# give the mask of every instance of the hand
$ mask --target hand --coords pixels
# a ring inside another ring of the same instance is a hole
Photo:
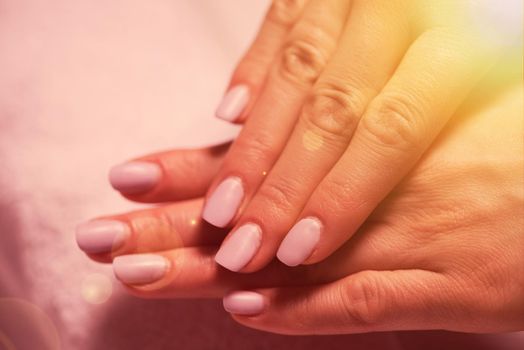
[[[524,242],[522,213],[524,206],[522,140],[522,87],[511,91],[482,108],[476,105],[458,115],[414,170],[380,206],[353,239],[322,263],[290,269],[276,262],[256,273],[239,275],[220,268],[213,262],[213,255],[225,232],[196,220],[202,204],[200,199],[107,218],[123,224],[127,233],[117,246],[107,245],[105,250],[91,256],[108,262],[115,256],[114,267],[116,275],[133,294],[143,297],[216,297],[237,289],[257,289],[249,292],[232,292],[223,301],[237,321],[254,328],[288,334],[341,333],[407,329],[442,329],[473,332],[504,331],[524,329]],[[198,150],[170,152],[140,159],[155,159],[150,164],[172,164],[169,175],[181,189],[188,183],[202,183],[188,197],[203,195],[205,183],[223,157],[223,152]],[[155,193],[162,201],[178,195],[168,190]],[[84,239],[89,233],[84,226],[78,237],[82,247],[89,251]],[[115,235],[108,231],[98,237],[101,242],[114,241]],[[186,164],[201,164],[198,168]]]
[[[353,235],[377,206],[414,166],[465,97],[494,62],[499,50],[486,39],[485,26],[496,36],[497,24],[478,24],[483,9],[474,1],[437,1],[430,6],[418,0],[376,1],[311,0],[307,1],[275,1],[255,41],[233,75],[229,90],[216,115],[224,119],[246,122],[241,133],[230,149],[207,194],[202,218],[219,228],[235,224],[215,258],[218,263],[232,271],[253,272],[264,266],[276,256],[286,265],[312,264],[325,259]],[[132,199],[150,201],[151,195],[134,192]],[[125,187],[114,180],[115,187],[128,194]]]

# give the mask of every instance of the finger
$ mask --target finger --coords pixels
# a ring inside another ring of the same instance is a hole
[[[232,232],[226,239],[217,256],[217,263],[234,271],[251,272],[261,268],[273,258],[285,234],[290,230],[311,194],[347,148],[353,133],[368,103],[382,88],[396,68],[410,40],[410,35],[405,26],[398,23],[401,19],[387,6],[379,6],[374,2],[356,2],[353,7],[340,42],[339,46],[313,88],[311,95],[307,98],[295,128],[279,158],[254,196],[244,210]],[[237,246],[237,235],[243,236],[242,247]],[[257,233],[245,234],[245,227],[252,228]],[[299,245],[295,244],[293,253],[297,253]],[[255,242],[246,242],[251,237]],[[374,23],[372,28],[368,23]]]
[[[305,286],[332,282],[348,275],[367,269],[379,270],[410,269],[415,266],[422,267],[427,266],[427,259],[431,260],[431,254],[424,254],[422,259],[409,248],[413,246],[413,237],[386,228],[381,225],[369,225],[366,229],[329,258],[318,264],[291,268],[274,261],[261,270],[250,274],[238,274],[225,269],[215,263],[214,258],[217,246],[179,248],[163,251],[149,252],[155,254],[139,254],[127,255],[115,258],[113,267],[119,280],[126,285],[131,293],[141,297],[151,298],[198,297],[221,297],[230,290],[292,286]],[[388,252],[387,258],[384,258],[384,251]]]
[[[240,134],[232,146],[219,172],[208,193],[206,205],[203,214],[204,219],[215,226],[224,227],[233,219],[243,199],[251,197],[277,158],[285,144],[294,125],[304,98],[323,68],[328,58],[334,50],[348,11],[348,1],[334,0],[311,0],[307,5],[300,20],[293,28],[282,51],[269,76],[266,85]],[[325,15],[319,16],[319,11]]]
[[[357,128],[349,146],[342,157],[314,191],[300,215],[300,219],[289,232],[279,248],[278,259],[289,265],[318,262],[333,252],[354,233],[381,201],[411,169],[488,66],[486,62],[478,59],[481,55],[471,40],[460,33],[452,33],[434,29],[425,33],[411,46],[394,75],[381,92],[369,105]],[[300,244],[300,250],[296,249],[298,242],[305,242]]]
[[[237,66],[230,81],[227,91],[216,111],[216,117],[231,122],[240,123],[244,122],[262,89],[271,64],[275,59],[292,27],[300,15],[307,1],[303,0],[288,1],[274,0],[271,5],[258,33],[253,43]]]
[[[288,334],[343,334],[381,331],[434,329],[449,328],[453,322],[461,322],[455,317],[450,320],[446,316],[454,315],[460,307],[461,299],[457,298],[460,288],[456,289],[445,276],[438,273],[422,270],[396,270],[394,271],[364,271],[331,283],[317,286],[264,289],[256,291],[238,291],[228,294],[224,299],[224,308],[234,315],[234,319],[245,326],[270,332]]]
[[[199,218],[203,202],[202,198],[194,200],[117,215],[103,217],[92,220],[79,226],[76,231],[76,239],[79,246],[83,251],[89,254],[92,259],[102,262],[111,262],[114,257],[127,254],[158,251],[178,248],[219,244],[225,236],[225,232],[206,223]]]
[[[203,202],[202,198],[190,201],[182,202],[116,215],[100,217],[80,225],[76,228],[76,240],[78,245],[92,259],[99,262],[110,262],[116,257],[120,255],[162,251],[184,247],[192,247],[214,245],[220,245],[227,231],[209,225],[200,219],[200,214]],[[369,245],[392,252],[391,247],[386,243],[390,235],[395,235],[396,247],[400,246],[402,236],[398,234],[378,231],[386,231],[381,227],[370,223],[361,229],[366,232],[360,234],[336,254],[329,261],[338,266],[345,272],[345,266],[374,266],[375,257],[367,255],[366,250],[358,247]],[[396,256],[407,262],[402,251],[397,251]],[[350,248],[353,252],[347,253]]]
[[[133,201],[149,203],[184,200],[203,196],[207,190],[213,178],[216,174],[229,147],[229,143],[201,149],[174,150],[145,156],[114,167],[110,171],[109,178],[111,185],[123,195]]]
[[[306,278],[305,270],[296,272],[277,263],[273,264],[266,270],[256,274],[239,276],[218,266],[213,259],[217,247],[191,247],[147,254],[126,255],[115,258],[113,268],[115,275],[128,289],[132,294],[145,298],[170,298],[221,297],[228,291],[239,286],[295,285],[304,282]]]

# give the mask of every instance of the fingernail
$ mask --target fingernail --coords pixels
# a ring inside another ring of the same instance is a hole
[[[302,263],[311,255],[319,240],[322,227],[320,220],[314,217],[307,217],[296,223],[288,233],[282,242],[277,253],[277,257],[280,261],[289,266],[296,266]]]
[[[202,214],[202,218],[209,223],[218,227],[224,227],[233,219],[244,196],[244,192],[241,179],[237,177],[229,177],[220,184],[217,187],[211,196],[207,200]]]
[[[215,114],[217,118],[232,122],[239,118],[241,114],[245,108],[250,98],[249,89],[247,85],[237,85],[229,90],[225,95],[222,100],[217,109]]]
[[[249,291],[237,291],[231,293],[227,295],[223,298],[223,305],[225,310],[230,313],[240,315],[250,315],[252,316],[260,314],[265,308],[265,299],[263,295],[255,292]]]
[[[138,255],[117,256],[113,261],[113,267],[114,273],[118,280],[126,284],[146,284],[154,282],[164,277],[169,267],[169,263],[167,259],[162,256],[151,254],[136,254]]]
[[[215,256],[215,261],[222,266],[232,271],[238,271],[244,267],[253,257],[256,253],[260,245],[262,236],[262,231],[258,225],[249,223],[242,226],[232,233],[230,237],[226,239]]]
[[[162,174],[160,167],[156,164],[151,162],[137,161],[130,162],[115,166],[110,171],[109,176],[109,180],[113,188],[125,194],[140,194],[146,192],[154,187],[158,183],[161,178]]]
[[[123,245],[130,234],[130,229],[125,223],[114,220],[96,220],[79,225],[76,229],[76,240],[79,247],[87,253],[104,253],[111,252],[119,248]]]

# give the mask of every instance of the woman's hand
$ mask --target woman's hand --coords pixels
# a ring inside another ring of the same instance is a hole
[[[524,328],[524,225],[523,150],[522,90],[520,86],[483,107],[475,105],[458,115],[413,171],[377,209],[352,240],[323,262],[291,269],[275,262],[256,273],[238,275],[220,268],[213,262],[213,254],[226,231],[212,227],[196,219],[202,204],[202,199],[106,218],[122,224],[128,234],[114,247],[112,243],[91,257],[108,262],[114,257],[115,275],[136,295],[144,297],[218,297],[232,290],[244,290],[227,294],[224,304],[239,322],[251,327],[280,333],[299,334],[345,333],[405,329],[443,329],[473,332],[518,330]],[[201,183],[187,197],[203,195],[207,182],[224,156],[222,151],[177,151],[139,159],[150,164],[172,164],[169,175],[181,189],[187,183]],[[180,197],[159,182],[150,201]],[[101,236],[95,221],[94,230],[101,242],[113,242],[115,235],[107,231]],[[88,225],[79,231],[79,242],[90,235]],[[197,168],[186,164],[201,164]]]
[[[233,292],[224,298],[224,306],[238,322],[253,328],[285,334],[324,334],[417,329],[442,329],[465,332],[490,332],[524,330],[524,184],[522,93],[520,88],[500,101],[501,105],[484,110],[474,118],[456,120],[416,168],[378,208],[358,232],[356,237],[320,265],[331,262],[331,267],[341,263],[331,259],[366,260],[367,269],[332,282],[315,286],[272,288]]]
[[[219,228],[235,223],[216,256],[216,262],[233,271],[252,272],[264,266],[276,255],[284,263],[291,266],[320,262],[353,235],[379,203],[409,171],[433,140],[457,107],[493,61],[493,53],[485,42],[479,27],[473,26],[473,1],[438,1],[431,6],[417,0],[383,1],[312,0],[304,2],[275,2],[257,39],[235,72],[227,95],[217,114],[224,119],[248,119],[241,133],[229,152],[207,195],[202,218]],[[283,22],[289,26],[287,31],[282,30]],[[242,110],[239,101],[246,103]]]
[[[290,266],[315,263],[327,257],[352,236],[381,201],[412,168],[471,89],[494,61],[496,50],[486,39],[484,26],[489,25],[490,33],[497,34],[497,25],[474,22],[482,17],[478,1],[439,1],[429,4],[416,0],[376,1],[311,0],[307,1],[275,1],[254,43],[235,71],[227,94],[217,112],[218,117],[237,122],[247,120],[239,136],[230,149],[207,194],[202,218],[219,228],[235,224],[215,258],[218,263],[233,271],[252,272],[265,266],[276,254],[281,261]],[[136,200],[151,201],[151,193],[143,194],[143,186],[126,187],[126,182],[113,181],[115,187]],[[130,172],[129,165],[114,172],[115,179],[123,172]]]

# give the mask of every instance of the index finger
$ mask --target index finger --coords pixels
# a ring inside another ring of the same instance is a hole
[[[288,40],[269,75],[263,91],[260,95],[245,125],[226,156],[222,166],[206,197],[206,202],[202,217],[208,222],[219,227],[225,227],[233,220],[242,205],[247,203],[248,199],[252,197],[276,161],[285,145],[294,127],[305,97],[323,69],[328,59],[336,48],[339,36],[344,26],[349,6],[347,0],[311,0],[303,11],[303,15],[289,34]],[[328,13],[324,16],[318,16],[319,11]]]

